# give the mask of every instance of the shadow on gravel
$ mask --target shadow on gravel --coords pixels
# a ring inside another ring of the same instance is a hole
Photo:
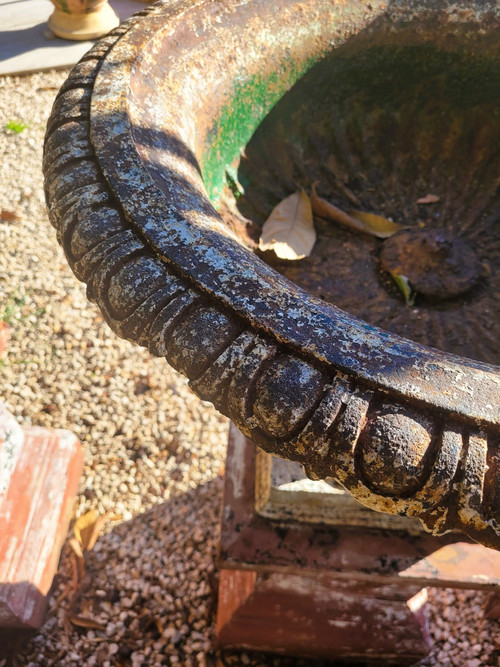
[[[108,660],[112,666],[175,664],[214,667],[250,665],[274,665],[278,667],[300,667],[344,664],[238,651],[215,651],[214,632],[217,603],[218,573],[216,562],[219,538],[219,522],[223,477],[218,477],[156,506],[127,522],[116,525],[110,532],[100,537],[93,550],[85,553],[85,573],[75,590],[75,557],[69,546],[65,546],[54,585],[47,619],[41,631],[34,637],[20,636],[16,646],[12,644],[9,665],[101,665]]]

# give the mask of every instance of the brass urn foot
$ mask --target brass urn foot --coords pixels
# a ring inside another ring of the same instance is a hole
[[[48,21],[49,26],[56,36],[64,39],[81,41],[93,39],[103,36],[120,24],[119,18],[107,2],[95,10],[87,13],[68,13],[56,6]]]

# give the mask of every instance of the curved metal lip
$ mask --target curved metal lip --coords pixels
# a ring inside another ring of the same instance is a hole
[[[320,365],[330,367],[333,372],[347,372],[368,385],[487,426],[500,424],[500,375],[498,367],[434,350],[372,326],[331,305],[326,304],[290,282],[228,236],[217,232],[213,223],[200,223],[200,215],[180,211],[173,189],[170,195],[158,186],[141,159],[134,141],[129,114],[129,90],[132,68],[141,66],[141,58],[157,31],[163,27],[170,16],[203,8],[204,1],[191,5],[178,1],[159,6],[158,10],[138,22],[116,42],[104,59],[94,85],[91,106],[91,132],[98,162],[109,185],[117,197],[127,218],[153,251],[197,289],[248,322],[254,329]],[[199,193],[204,210],[212,209],[212,219],[222,221],[204,193]],[[234,11],[242,4],[249,4],[245,1],[235,4]]]

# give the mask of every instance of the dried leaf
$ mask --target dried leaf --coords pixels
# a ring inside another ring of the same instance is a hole
[[[68,539],[68,544],[74,553],[77,557],[78,558],[83,558],[82,546],[80,542],[77,538],[73,537],[72,537]]]
[[[310,199],[304,191],[299,191],[281,201],[273,210],[263,226],[259,244],[260,250],[274,250],[277,256],[283,259],[293,260],[302,259],[310,254],[316,240],[316,234],[314,226]]]
[[[417,204],[432,204],[436,203],[440,201],[440,197],[434,194],[427,194],[426,196],[422,197],[417,200]]]
[[[70,620],[72,624],[76,626],[85,628],[92,629],[104,630],[106,626],[103,624],[91,618],[82,616],[70,616]]]
[[[62,627],[63,625],[66,641],[68,641],[73,632],[73,627],[70,620],[69,616],[70,615],[66,613],[63,617],[62,622]]]
[[[149,382],[143,379],[139,379],[136,383],[134,389],[134,395],[138,396],[139,395],[144,394],[152,389],[149,383]]]
[[[95,545],[108,517],[112,514],[113,510],[109,510],[103,515],[99,517],[95,511],[96,510],[91,510],[77,519],[74,525],[73,529],[76,540],[80,543],[83,551],[90,551]]]
[[[98,518],[98,513],[94,510],[90,510],[78,518],[75,523],[73,528],[74,536],[81,546],[83,551],[88,550],[87,547],[89,543],[89,539],[93,532],[95,524]]]
[[[311,203],[313,212],[317,216],[331,220],[351,229],[361,232],[366,232],[362,224],[340,209],[323,198],[318,196],[316,192],[316,184],[312,183]]]
[[[331,220],[356,231],[373,235],[382,238],[387,238],[405,228],[381,216],[374,214],[361,211],[350,211],[347,213],[316,194],[315,184],[312,184],[312,190],[311,201],[314,214]]]
[[[379,238],[387,238],[404,229],[404,227],[382,216],[361,211],[353,211],[355,210],[349,212],[353,218],[363,225],[364,231],[373,235]]]
[[[78,616],[87,618],[92,616],[94,607],[94,600],[89,598],[82,598],[80,606],[80,610]]]
[[[407,277],[403,275],[395,274],[391,273],[392,277],[405,299],[405,303],[410,306],[413,306],[414,304],[416,294],[409,282]]]
[[[85,575],[85,561],[83,556],[81,557],[77,556],[74,552],[71,555],[72,571],[72,575],[71,584],[74,592],[77,590],[80,582],[84,579]]]
[[[8,222],[13,222],[21,220],[21,217],[16,213],[7,209],[1,209],[0,212],[0,221],[10,223]]]
[[[72,572],[71,577],[71,589],[73,592],[77,590],[80,578],[79,575],[79,560],[74,551],[71,555]]]

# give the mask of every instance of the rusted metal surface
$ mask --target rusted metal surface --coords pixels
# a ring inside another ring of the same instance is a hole
[[[498,26],[498,13],[491,2],[464,3],[458,15],[458,3],[373,2],[332,3],[318,0],[270,3],[259,0],[220,2],[169,2],[148,8],[99,42],[73,71],[56,100],[47,135],[44,164],[49,215],[76,276],[87,283],[89,297],[97,302],[111,327],[122,336],[144,345],[188,376],[195,391],[233,419],[240,429],[265,449],[302,462],[312,477],[334,476],[357,498],[374,509],[416,516],[435,534],[458,528],[487,545],[500,547],[499,373],[496,367],[438,352],[375,328],[310,295],[259,260],[224,224],[208,199],[198,165],[208,164],[214,141],[223,161],[225,148],[215,123],[246,86],[264,82],[267,95],[250,97],[248,116],[256,123],[301,73],[330,50],[381,17],[393,22],[410,22],[424,16],[431,35],[452,34],[455,22],[464,21],[477,30],[482,21]],[[271,78],[278,71],[282,80]]]
[[[385,242],[381,255],[381,262],[388,271],[394,274],[405,275],[418,292],[437,299],[449,299],[465,293],[480,280],[483,270],[480,262],[473,250],[459,238],[443,230],[434,230],[426,231],[412,230],[403,232]]]

